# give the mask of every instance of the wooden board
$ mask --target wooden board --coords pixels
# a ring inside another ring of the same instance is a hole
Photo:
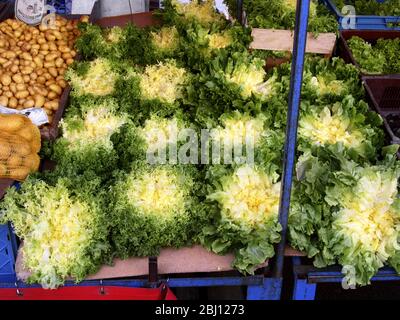
[[[299,251],[293,248],[288,245],[287,245],[285,249],[285,251],[284,255],[287,257],[303,257],[307,256],[306,253]]]
[[[252,32],[253,40],[250,46],[251,49],[271,50],[280,51],[293,51],[294,32],[290,30],[265,29],[253,28]],[[316,38],[312,33],[308,33],[306,52],[332,56],[336,41],[336,34],[332,33],[325,33],[321,34]]]
[[[107,17],[96,20],[95,24],[97,24],[103,28],[108,28],[116,26],[120,26],[122,27],[129,23],[132,23],[139,27],[144,27],[155,26],[161,24],[161,22],[158,18],[154,16],[152,12],[147,12],[143,13],[138,13],[127,15],[118,16],[112,17]]]
[[[220,256],[208,251],[200,246],[194,246],[194,247],[178,249],[163,249],[158,257],[158,274],[172,274],[195,273],[232,271],[233,269],[231,265],[233,261],[233,255]],[[102,266],[96,274],[91,275],[86,278],[88,280],[122,278],[147,275],[149,267],[148,264],[148,258],[132,258],[124,260],[114,259],[114,266]],[[17,257],[16,268],[17,278],[20,280],[26,280],[31,273],[23,268],[23,258],[20,249]],[[265,267],[269,264],[267,261],[259,267]]]
[[[2,199],[6,192],[8,188],[12,186],[14,182],[14,180],[10,179],[0,179],[0,199]]]

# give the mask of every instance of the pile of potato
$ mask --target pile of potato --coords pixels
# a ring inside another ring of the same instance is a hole
[[[74,48],[74,43],[79,34],[77,27],[79,20],[68,20],[60,16],[56,16],[55,23],[51,28],[45,25],[34,27],[14,19],[8,19],[0,24],[0,104],[7,107],[20,110],[33,107],[44,108],[51,124],[55,112],[59,107],[60,97],[67,83],[64,79],[64,74],[69,65],[73,63],[76,52]],[[87,22],[88,17],[82,17],[81,21]]]
[[[41,138],[39,129],[24,115],[8,115],[0,114],[0,178],[8,178],[20,181],[24,180],[30,173],[38,171],[40,163],[40,158],[38,154],[41,147]]]

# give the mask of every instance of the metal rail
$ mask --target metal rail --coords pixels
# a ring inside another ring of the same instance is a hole
[[[299,112],[300,106],[306,44],[309,12],[310,0],[298,0],[297,3],[295,28],[294,35],[293,56],[291,70],[291,79],[287,120],[286,137],[283,166],[283,173],[279,212],[279,221],[282,227],[281,240],[277,248],[275,266],[273,272],[274,278],[281,278],[283,269],[287,230],[291,196],[292,182],[295,163]]]

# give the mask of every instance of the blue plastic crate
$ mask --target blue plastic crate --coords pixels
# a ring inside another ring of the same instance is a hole
[[[364,30],[400,30],[400,16],[378,16],[360,15],[355,16],[355,29]],[[345,17],[341,12],[336,6],[332,0],[321,0],[321,2],[325,4],[336,16],[339,23],[339,28],[343,31],[342,21]],[[396,24],[399,26],[392,27],[388,26],[391,24]],[[377,2],[385,2],[381,0]]]
[[[49,5],[53,6],[55,9],[57,14],[68,14],[67,10],[66,3],[68,0],[48,0],[47,3]]]
[[[16,280],[15,265],[16,256],[17,250],[17,240],[15,235],[9,223],[4,225],[0,225],[0,282],[13,282]]]

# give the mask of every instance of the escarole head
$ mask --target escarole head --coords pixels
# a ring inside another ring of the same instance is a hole
[[[147,66],[141,76],[140,85],[142,98],[146,100],[158,99],[162,102],[169,103],[173,103],[177,100],[182,97],[182,85],[186,82],[188,75],[185,69],[178,67],[174,61],[169,61],[165,62],[161,62],[155,65]]]
[[[214,200],[218,202],[221,208],[221,214],[223,218],[234,222],[234,223],[248,227],[256,228],[271,219],[275,219],[278,215],[280,192],[280,182],[276,182],[277,176],[270,176],[261,170],[250,166],[243,166],[235,170],[231,176],[224,177],[221,182],[221,188],[208,196],[208,199]]]
[[[150,171],[146,171],[138,177],[129,177],[126,191],[126,195],[129,203],[138,209],[143,215],[157,218],[158,219],[168,219],[177,214],[184,214],[186,211],[186,198],[190,192],[177,173],[164,167],[160,167]]]
[[[302,117],[299,122],[299,135],[311,141],[312,144],[317,145],[343,143],[343,145],[349,148],[358,148],[362,143],[364,139],[363,135],[359,130],[352,128],[350,119],[343,114],[341,107],[337,106],[336,110],[333,108],[326,107],[318,114],[308,114]]]

